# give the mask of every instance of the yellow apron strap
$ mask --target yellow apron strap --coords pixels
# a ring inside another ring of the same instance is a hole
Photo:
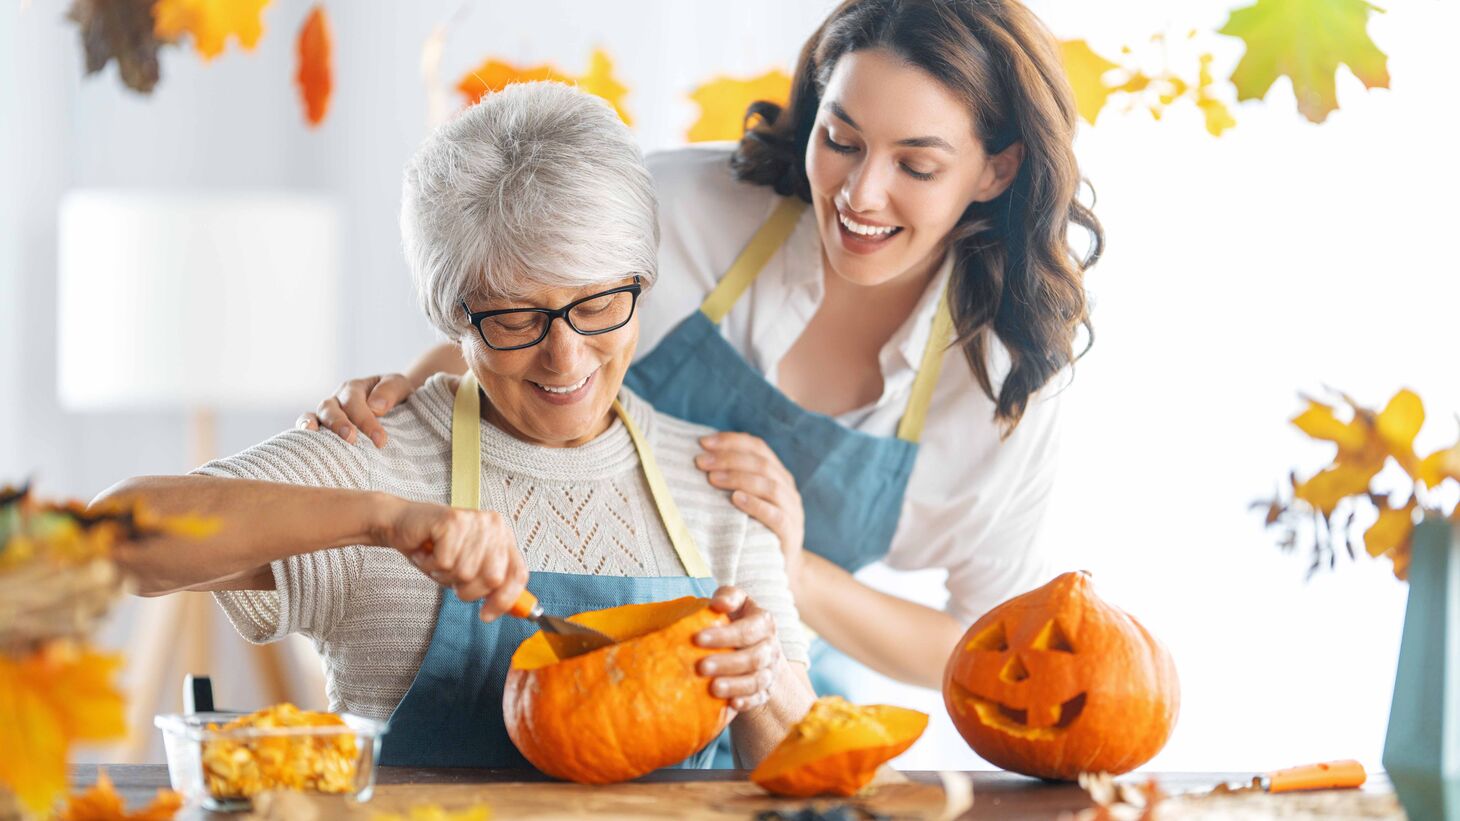
[[[689,577],[701,578],[713,576],[710,571],[670,494],[665,480],[649,445],[636,425],[619,401],[615,399],[614,408],[629,433],[637,451],[649,486],[660,516],[676,552]]]
[[[480,396],[477,381],[469,371],[461,379],[456,395],[452,413],[451,502],[453,507],[475,509],[479,508],[481,464]],[[639,430],[620,403],[615,399],[614,409],[628,430],[639,457],[658,511],[677,554],[689,576],[699,578],[712,575],[682,519],[652,452]]]
[[[944,353],[954,337],[952,321],[946,291],[940,299],[923,357],[914,381],[908,405],[898,427],[897,438],[914,443],[919,442],[926,417],[941,369]]]
[[[459,508],[478,509],[480,504],[481,437],[480,397],[477,380],[468,372],[461,377],[453,406],[452,423],[451,506]]]
[[[769,259],[789,237],[808,204],[797,198],[785,198],[776,208],[768,220],[761,226],[718,284],[701,305],[700,309],[714,324],[719,324],[728,313],[748,286],[753,282]]]

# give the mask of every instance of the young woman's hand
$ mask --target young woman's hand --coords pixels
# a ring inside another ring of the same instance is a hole
[[[377,535],[378,543],[399,550],[423,572],[442,585],[451,588],[462,601],[482,600],[480,616],[483,621],[491,621],[511,609],[526,584],[528,575],[526,562],[516,543],[514,532],[503,515],[494,511],[475,511],[435,504],[393,500]]]
[[[295,424],[299,429],[316,430],[322,426],[353,445],[357,440],[357,431],[364,433],[378,449],[386,444],[387,435],[378,418],[406,400],[419,385],[414,384],[403,374],[396,373],[353,379],[342,383],[335,393],[321,401],[315,412],[302,414]]]
[[[786,663],[772,616],[761,608],[740,589],[733,586],[721,586],[711,600],[711,608],[730,617],[729,624],[706,628],[694,636],[700,647],[729,648],[731,652],[714,654],[701,660],[697,668],[698,674],[712,678],[711,691],[716,696],[729,699],[733,711],[742,713],[763,705],[771,698],[780,667]]]
[[[792,592],[797,591],[803,563],[804,511],[794,478],[763,439],[744,433],[722,432],[700,438],[705,452],[696,457],[696,466],[705,471],[712,486],[732,491],[732,503],[776,534],[780,541]]]

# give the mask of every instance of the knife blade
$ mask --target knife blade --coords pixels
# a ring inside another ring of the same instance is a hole
[[[600,632],[560,617],[546,614],[534,594],[525,589],[509,611],[512,616],[537,622],[541,629],[543,636],[560,660],[584,654],[615,643],[614,639]]]

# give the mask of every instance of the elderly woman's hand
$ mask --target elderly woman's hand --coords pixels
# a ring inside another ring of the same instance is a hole
[[[783,465],[772,449],[759,437],[744,433],[721,432],[701,438],[700,443],[706,452],[696,457],[696,466],[707,473],[709,482],[715,487],[732,491],[731,501],[738,508],[770,529],[779,538],[792,593],[798,592],[803,561],[804,511],[794,477]]]
[[[491,621],[509,610],[525,587],[528,575],[526,563],[516,543],[513,531],[503,516],[495,511],[478,511],[391,498],[390,510],[379,533],[380,543],[401,551],[421,570],[440,584],[453,589],[462,601],[482,600],[480,616],[483,621]]]
[[[695,635],[695,642],[702,647],[729,648],[732,652],[715,654],[701,660],[696,671],[712,679],[711,692],[717,696],[729,699],[736,713],[748,711],[767,703],[780,668],[785,662],[773,618],[736,586],[721,586],[711,600],[711,608],[730,617],[730,624],[706,628]]]
[[[378,418],[405,400],[418,386],[403,374],[395,373],[352,379],[342,383],[335,393],[321,401],[314,412],[301,415],[295,425],[301,429],[314,430],[324,427],[351,444],[355,444],[357,430],[368,436],[377,448],[384,446],[388,437]]]

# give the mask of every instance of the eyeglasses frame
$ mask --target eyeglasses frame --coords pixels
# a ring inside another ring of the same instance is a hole
[[[460,305],[482,340],[491,349],[497,351],[508,351],[525,349],[538,345],[550,334],[553,321],[562,318],[571,330],[582,336],[594,336],[612,332],[625,326],[633,318],[638,299],[642,293],[642,279],[640,275],[633,275],[633,283],[582,297],[557,309],[537,308],[513,308],[476,312],[471,311],[465,300],[461,300]],[[484,319],[512,313],[532,313],[543,314],[548,317],[540,336],[532,342],[515,346],[499,347],[489,341],[481,326]],[[606,296],[625,292],[633,294],[630,310],[624,321],[608,328],[590,331],[580,330],[572,321],[569,315],[572,309],[583,303]]]

